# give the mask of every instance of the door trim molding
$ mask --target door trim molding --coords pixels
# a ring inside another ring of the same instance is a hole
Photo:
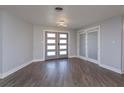
[[[68,58],[70,55],[70,32],[68,31],[55,30],[43,30],[43,60],[45,60],[45,32],[59,32],[68,33]]]

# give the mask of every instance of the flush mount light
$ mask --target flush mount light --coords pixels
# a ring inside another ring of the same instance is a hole
[[[57,24],[57,26],[66,27],[67,27],[67,24],[65,20],[60,20],[56,22]]]
[[[55,23],[61,24],[64,24],[66,22],[63,20],[61,20]]]
[[[57,26],[63,27],[67,27],[67,25],[65,24],[58,24]]]
[[[55,7],[55,10],[59,12],[63,10],[63,8],[61,7]]]

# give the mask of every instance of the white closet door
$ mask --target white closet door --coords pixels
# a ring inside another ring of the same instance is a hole
[[[87,37],[87,46],[88,58],[96,60],[98,60],[97,56],[98,58],[98,31],[94,31],[96,32],[88,32]]]
[[[80,42],[80,50],[79,48],[80,52],[79,50],[80,56],[86,57],[86,34],[84,33],[82,34],[80,34],[80,39],[79,44]]]

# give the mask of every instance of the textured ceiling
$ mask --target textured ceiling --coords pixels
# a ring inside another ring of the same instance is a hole
[[[100,21],[109,18],[113,16],[122,15],[124,14],[124,6],[116,6],[108,5],[110,6],[104,5],[99,5],[95,6],[89,5],[82,5],[66,6],[61,6],[64,10],[61,12],[57,12],[53,9],[57,6],[50,5],[46,6],[47,5],[35,6],[30,6],[26,5],[28,6],[0,6],[1,9],[4,9],[12,13],[13,13],[18,16],[27,21],[33,23],[31,24],[36,24],[44,26],[56,26],[56,22],[57,20],[60,16],[64,16],[67,20],[68,23],[66,24],[69,25],[65,28],[72,29],[78,29],[86,25],[94,23],[98,21]]]

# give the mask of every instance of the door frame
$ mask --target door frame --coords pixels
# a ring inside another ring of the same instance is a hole
[[[77,34],[77,48],[78,46],[77,51],[78,57],[91,62],[95,63],[100,65],[100,25],[86,29],[80,30]],[[91,32],[96,32],[97,30],[98,34],[98,53],[97,51],[98,55],[97,56],[98,60],[93,60],[95,59],[88,58],[88,54],[87,53],[88,53],[87,46],[87,40],[88,36],[87,38],[88,35],[87,34]],[[86,48],[86,57],[80,56],[80,51],[79,53],[80,49],[80,35],[85,33],[86,35],[86,47],[85,45]]]
[[[45,32],[59,32],[68,33],[68,58],[70,54],[70,32],[68,31],[56,30],[43,30],[43,60],[45,60],[45,45],[46,47],[45,42]]]

